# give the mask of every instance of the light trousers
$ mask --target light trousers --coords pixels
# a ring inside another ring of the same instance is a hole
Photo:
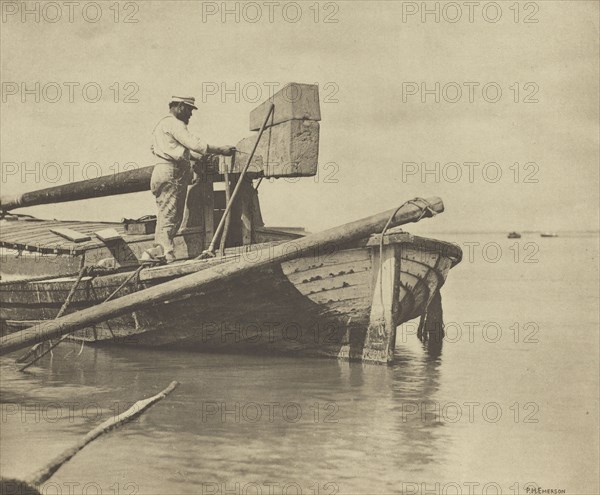
[[[166,258],[174,259],[174,238],[180,228],[183,219],[188,186],[192,179],[192,172],[189,162],[185,161],[175,163],[166,161],[155,164],[151,178],[151,191],[156,198],[157,208],[157,222],[155,234],[155,242],[162,247]]]

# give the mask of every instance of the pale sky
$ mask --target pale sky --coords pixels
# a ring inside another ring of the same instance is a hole
[[[107,175],[130,161],[142,166],[154,163],[149,151],[150,134],[157,120],[166,113],[170,95],[195,96],[202,103],[190,122],[190,129],[213,144],[234,144],[248,135],[248,114],[258,104],[250,101],[259,87],[267,98],[269,87],[290,82],[319,83],[321,91],[320,175],[291,183],[279,180],[259,186],[266,225],[304,226],[313,232],[392,208],[416,196],[441,196],[447,212],[410,229],[416,232],[598,229],[599,181],[599,2],[592,1],[521,2],[516,23],[514,2],[499,2],[502,16],[495,24],[484,18],[482,1],[470,23],[464,2],[453,3],[463,9],[461,20],[451,22],[458,12],[441,1],[439,23],[431,13],[423,22],[420,12],[402,17],[422,2],[278,2],[270,23],[268,3],[224,2],[229,9],[239,9],[240,17],[202,14],[221,7],[223,2],[122,2],[117,24],[113,2],[100,2],[102,17],[95,23],[84,20],[81,1],[69,23],[69,8],[59,1],[62,17],[54,23],[57,7],[40,4],[40,23],[30,13],[22,23],[21,2],[2,2],[1,77],[3,85],[1,127],[2,194],[27,191],[49,186],[59,170],[58,184],[82,178],[82,170],[95,177],[97,168],[86,164],[96,162]],[[153,197],[149,192],[21,210],[43,218],[119,220],[155,212]],[[420,85],[446,87],[446,96],[421,102]],[[84,100],[81,87],[90,82],[89,98],[99,86],[103,96],[96,104]],[[40,83],[39,103],[31,93],[22,103],[22,83],[32,90]],[[423,163],[432,171],[439,161],[439,182],[433,173],[422,177]],[[486,101],[481,88],[487,85],[486,99],[496,98],[495,87],[503,91],[497,102]],[[462,97],[452,104],[456,87],[463,88]],[[497,15],[493,7],[485,7],[488,20]],[[473,178],[470,183],[468,162],[475,162]],[[98,15],[94,8],[86,9],[88,20]],[[73,101],[69,101],[68,83],[74,88]],[[416,87],[419,93],[409,96],[405,90]],[[15,171],[10,162],[27,164]],[[128,13],[137,23],[122,22]],[[136,103],[123,102],[131,92]],[[466,82],[474,88],[472,103]],[[498,168],[503,176],[493,183]],[[63,87],[58,99],[54,87]],[[303,17],[292,23],[299,10]],[[424,2],[432,9],[438,2]],[[223,94],[223,85],[233,91]],[[215,86],[218,94],[207,94]]]

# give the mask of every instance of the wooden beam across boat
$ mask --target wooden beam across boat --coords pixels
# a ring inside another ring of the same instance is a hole
[[[150,191],[150,180],[154,166],[148,166],[137,169],[95,178],[19,194],[0,195],[0,211],[7,211],[19,208],[73,201],[145,191]],[[204,181],[211,182],[220,182],[224,180],[223,175],[217,172],[210,174],[209,178],[203,177]],[[251,180],[262,176],[263,172],[253,172],[247,175]]]
[[[398,208],[329,229],[325,231],[271,247],[257,258],[231,261],[142,290],[105,303],[70,314],[54,320],[45,322],[0,338],[0,355],[28,347],[39,342],[58,337],[132,311],[193,293],[204,292],[218,284],[270,265],[299,258],[329,248],[367,237],[373,233],[380,232],[386,227],[390,228],[419,220],[445,210],[441,198],[434,197],[426,199],[416,199],[406,202]]]
[[[87,199],[149,190],[153,167],[149,166],[119,173],[52,187],[14,195],[0,195],[0,210],[7,211],[17,208]]]

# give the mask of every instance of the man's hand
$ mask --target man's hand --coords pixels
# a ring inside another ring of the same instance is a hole
[[[209,146],[208,149],[208,153],[211,153],[226,156],[232,156],[236,150],[235,146],[231,146],[227,145],[229,146]]]
[[[224,156],[231,156],[235,153],[236,149],[235,146],[223,146],[219,147],[220,150],[220,154]]]

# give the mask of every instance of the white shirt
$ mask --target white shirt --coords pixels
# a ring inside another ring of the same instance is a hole
[[[153,141],[151,147],[152,152],[157,156],[164,159],[176,161],[184,160],[189,161],[190,157],[190,151],[202,154],[206,154],[208,145],[199,138],[189,132],[186,124],[172,115],[168,115],[159,121],[153,132]]]

